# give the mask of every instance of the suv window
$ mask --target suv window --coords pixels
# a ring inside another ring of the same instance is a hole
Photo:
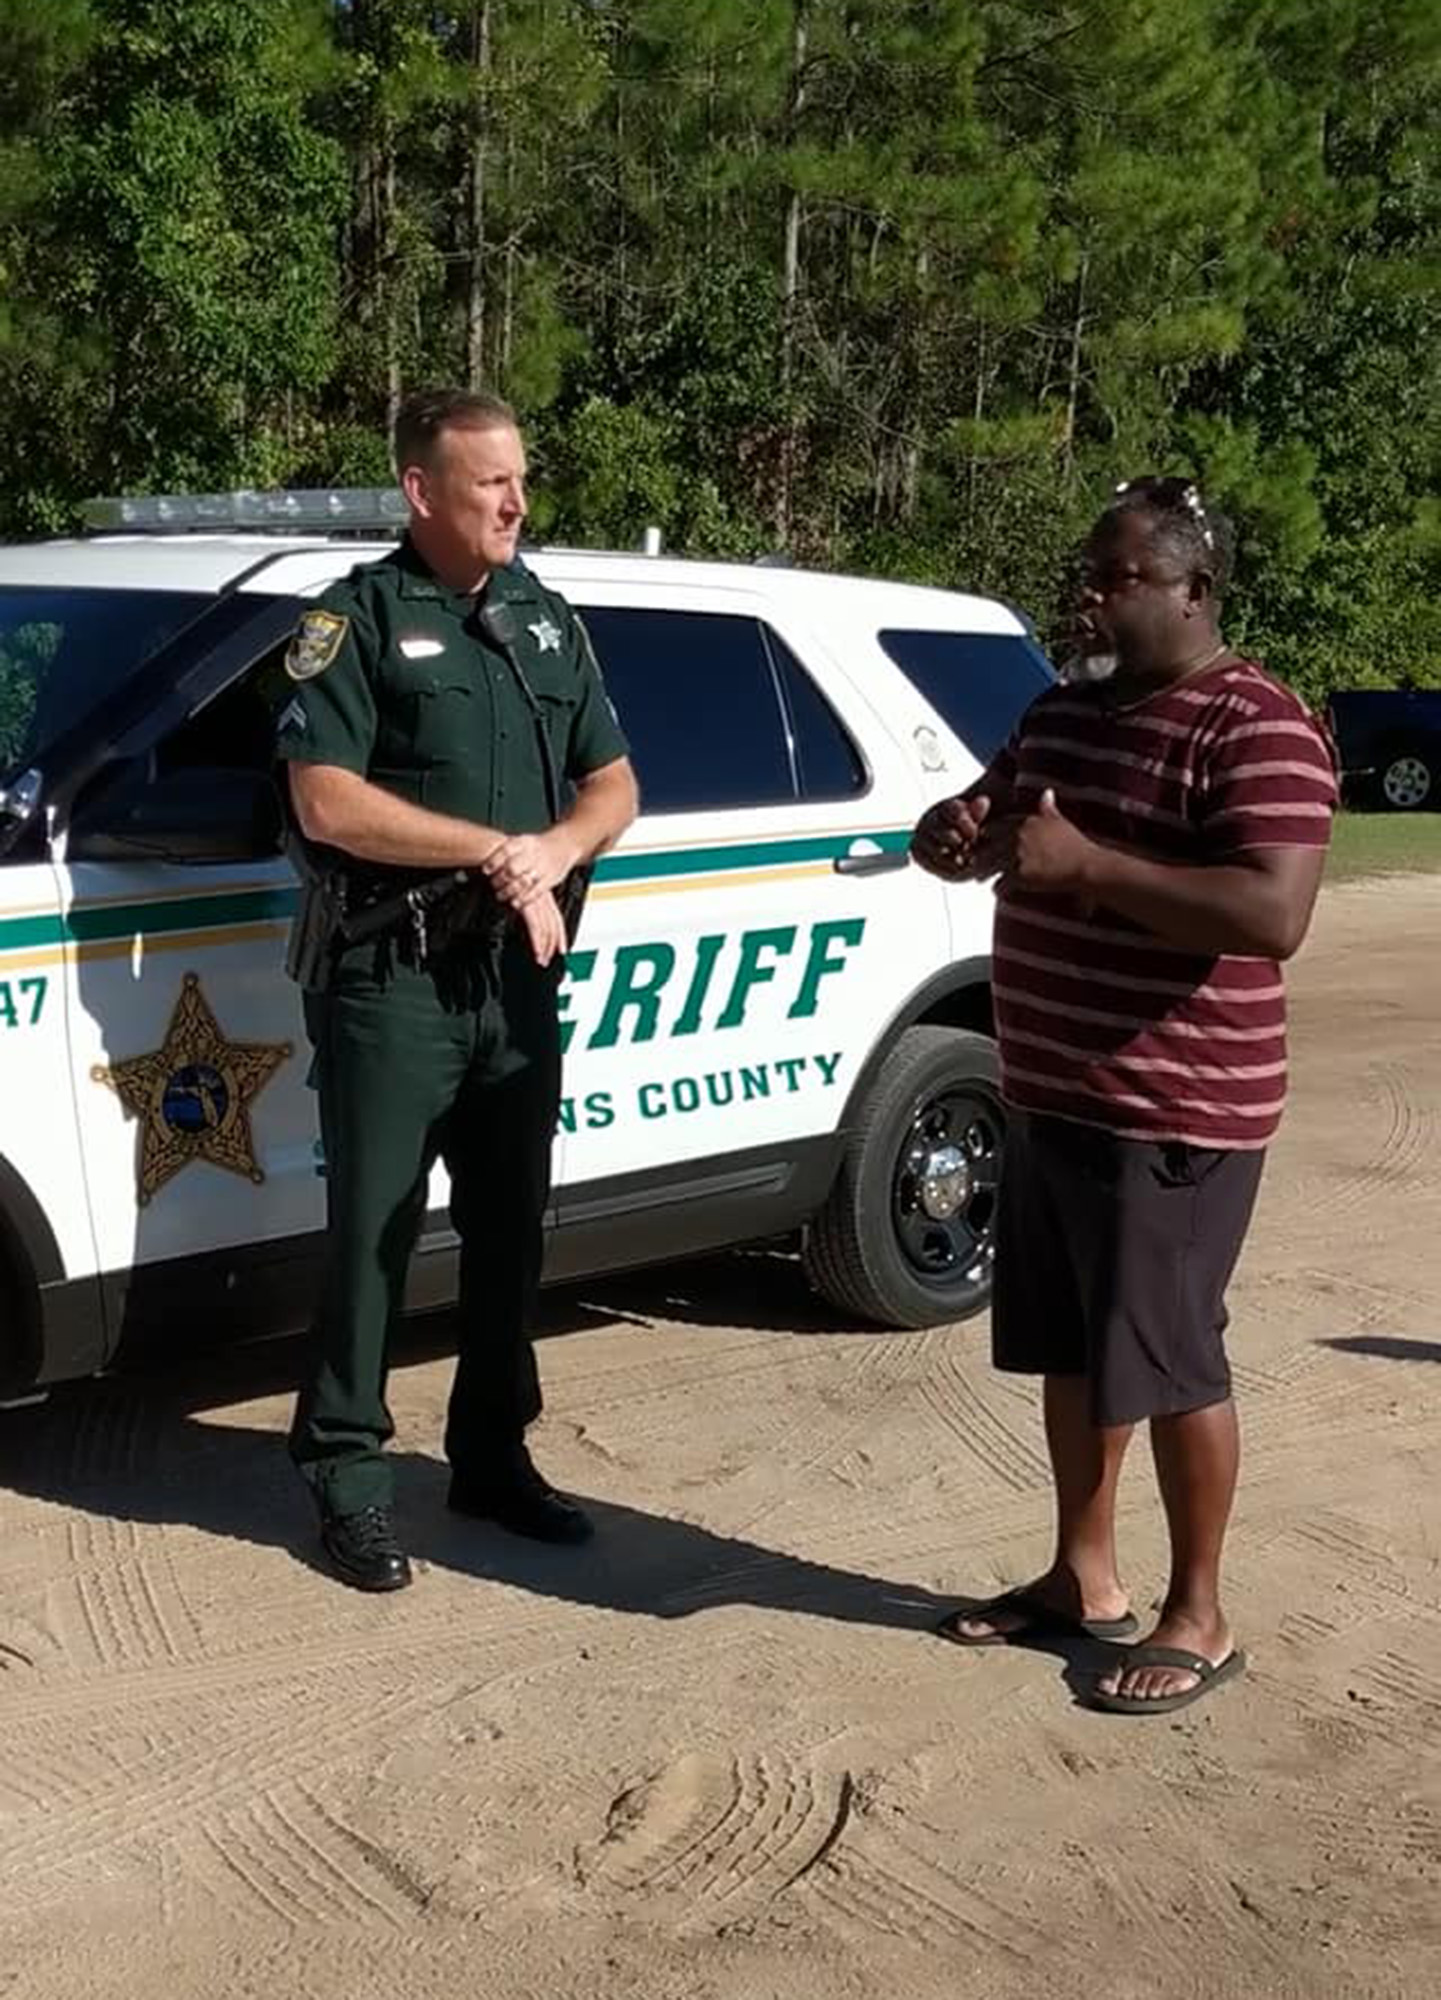
[[[120,589],[0,587],[0,773],[37,761],[56,738],[132,676],[160,646],[211,601],[208,596],[179,592]]]
[[[868,772],[861,754],[829,702],[797,658],[773,630],[763,627],[774,661],[789,722],[794,755],[797,795],[811,802],[851,798],[868,789]]]
[[[275,691],[291,688],[284,674],[284,658],[289,645],[288,640],[215,695],[163,740],[157,749],[155,763],[160,775],[175,770],[248,770],[265,774],[274,770],[277,712],[285,697],[277,701]]]
[[[583,616],[623,729],[629,740],[647,812],[655,813],[764,805],[792,801],[796,795],[788,731],[762,627],[752,619],[734,615],[600,607],[583,609]]]
[[[1055,678],[1040,649],[1024,635],[889,629],[877,634],[883,650],[938,712],[981,765],[986,766],[1003,746],[1023,713]]]

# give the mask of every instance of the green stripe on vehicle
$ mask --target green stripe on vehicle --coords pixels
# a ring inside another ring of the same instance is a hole
[[[296,906],[297,890],[287,886],[176,900],[172,902],[80,907],[70,913],[67,935],[83,944],[142,932],[153,936],[174,932],[217,928],[289,917]]]
[[[595,870],[595,879],[600,882],[663,878],[836,859],[848,854],[858,840],[866,840],[882,851],[901,851],[911,839],[908,828],[861,834],[841,834],[660,852],[622,853],[601,858]]]
[[[156,936],[289,919],[295,908],[296,890],[288,885],[167,900],[79,906],[66,917],[48,913],[0,919],[0,952],[113,941],[140,935]],[[596,866],[597,883],[660,880],[830,860],[846,855],[861,840],[884,852],[900,852],[910,840],[907,828],[606,856]]]
[[[76,943],[83,944],[122,939],[140,934],[150,936],[259,923],[289,917],[295,909],[297,891],[290,886],[161,901],[79,906],[66,917],[50,914],[0,920],[0,952]]]

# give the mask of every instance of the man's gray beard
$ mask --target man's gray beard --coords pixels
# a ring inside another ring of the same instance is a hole
[[[1094,682],[1104,680],[1112,676],[1117,669],[1118,661],[1114,653],[1073,654],[1063,664],[1060,670],[1060,678],[1064,681],[1074,683]]]

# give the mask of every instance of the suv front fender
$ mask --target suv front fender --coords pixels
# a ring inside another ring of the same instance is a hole
[[[936,1021],[993,1036],[990,989],[991,954],[982,954],[953,962],[935,973],[911,993],[892,1016],[870,1052],[853,1085],[844,1110],[838,1136],[849,1133],[881,1067],[903,1032],[919,1023]]]
[[[94,1374],[107,1360],[104,1324],[97,1278],[67,1280],[58,1242],[43,1209],[26,1181],[8,1159],[0,1154],[0,1395],[20,1395],[37,1384]]]

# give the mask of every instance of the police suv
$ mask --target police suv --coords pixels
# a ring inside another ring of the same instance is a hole
[[[990,1027],[988,890],[942,885],[907,862],[908,832],[928,803],[969,783],[1051,675],[1017,615],[982,597],[776,568],[537,548],[523,559],[582,611],[640,774],[642,818],[600,863],[561,991],[565,1071],[549,1226],[548,1277],[562,1280],[798,1231],[809,1277],[849,1317],[910,1328],[961,1319],[986,1303],[1003,1120]],[[200,1338],[294,1330],[308,1318],[323,1245],[326,1188],[298,994],[282,970],[296,895],[271,768],[274,703],[263,698],[306,601],[389,546],[404,513],[398,494],[381,491],[198,496],[95,503],[85,537],[0,549],[0,1396],[100,1370],[147,1329],[181,1325]],[[437,1168],[408,1303],[433,1308],[453,1296],[458,1253]]]

